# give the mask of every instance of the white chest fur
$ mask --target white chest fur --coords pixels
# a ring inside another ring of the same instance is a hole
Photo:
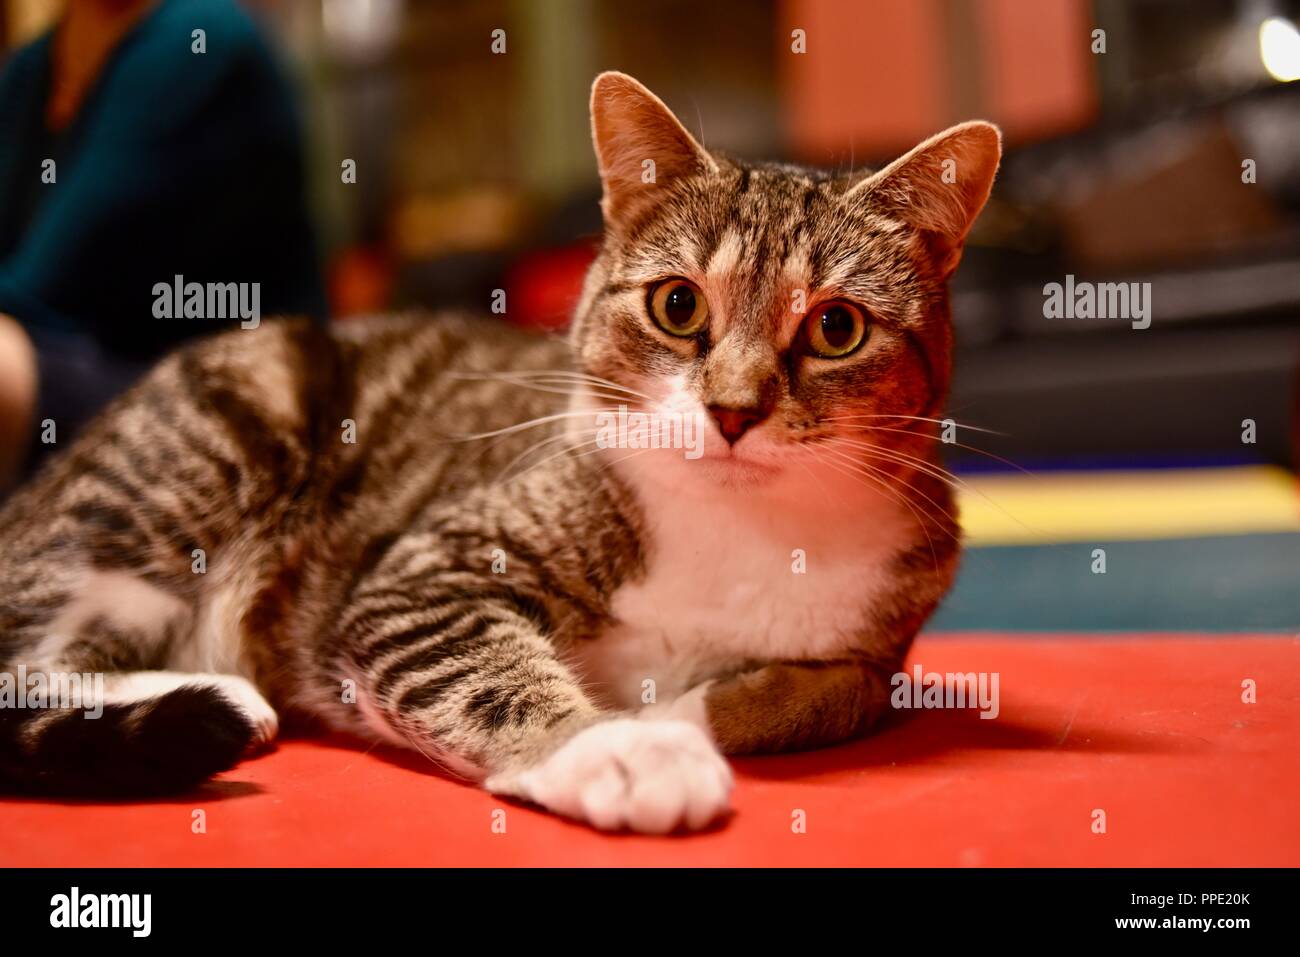
[[[617,624],[578,650],[578,663],[593,693],[621,708],[647,704],[650,689],[658,703],[669,701],[710,677],[725,674],[748,661],[832,657],[857,641],[874,596],[887,581],[886,564],[899,547],[905,524],[889,501],[872,497],[866,507],[834,520],[823,511],[806,513],[750,497],[719,494],[718,500],[661,496],[650,490],[643,496],[649,528],[646,576],[617,590],[611,607]]]

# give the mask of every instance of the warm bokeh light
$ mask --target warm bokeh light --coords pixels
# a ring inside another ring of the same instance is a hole
[[[1261,23],[1259,32],[1260,54],[1264,67],[1271,77],[1279,82],[1289,82],[1300,79],[1300,32],[1292,22],[1282,17],[1270,17]]]

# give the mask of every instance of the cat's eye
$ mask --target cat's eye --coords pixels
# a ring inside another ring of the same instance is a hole
[[[649,309],[652,317],[660,328],[672,335],[680,337],[691,337],[702,329],[708,317],[708,307],[704,296],[697,286],[684,279],[675,278],[661,282],[652,289],[649,296]]]
[[[851,354],[865,341],[868,331],[868,322],[863,310],[853,304],[841,301],[833,301],[819,304],[804,319],[803,334],[808,351],[822,358],[839,358]]]

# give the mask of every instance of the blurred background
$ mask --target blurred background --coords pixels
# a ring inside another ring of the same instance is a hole
[[[706,145],[752,158],[785,159],[845,170],[882,163],[950,123],[979,116],[1001,124],[1009,149],[991,201],[978,223],[953,289],[958,348],[951,413],[992,433],[965,433],[949,463],[979,489],[964,506],[975,551],[939,627],[1008,627],[1006,589],[1012,582],[1024,613],[1009,626],[1051,628],[1079,614],[1103,627],[1300,627],[1300,534],[1293,471],[1300,432],[1300,67],[1300,1],[1286,0],[679,0],[245,0],[293,74],[305,122],[311,203],[320,231],[329,304],[335,317],[409,306],[465,305],[485,311],[496,288],[508,291],[508,321],[552,330],[564,326],[601,225],[586,105],[591,79],[604,68],[627,71],[656,91]],[[1077,281],[1151,283],[1151,328],[1135,330],[1126,320],[1044,318],[1044,285]],[[3,0],[0,45],[9,50],[46,30],[62,6],[55,0]],[[1161,579],[1129,575],[1126,592],[1077,558],[1109,543],[1133,567],[1163,570]],[[1063,568],[1081,568],[1085,586],[1055,587]],[[1034,474],[1037,485],[1015,484],[1004,459]],[[341,182],[343,161],[356,161],[356,183]]]

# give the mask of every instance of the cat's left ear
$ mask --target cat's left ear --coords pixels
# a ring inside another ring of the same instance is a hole
[[[603,186],[602,209],[608,226],[616,226],[630,218],[638,208],[655,200],[658,189],[682,178],[718,172],[717,165],[659,98],[632,77],[616,72],[605,72],[596,78],[591,93],[591,114],[594,144]]]
[[[1001,156],[1001,134],[997,127],[985,121],[967,121],[930,138],[878,172],[852,187],[845,197],[870,202],[873,208],[926,232],[940,272],[945,279],[957,268],[968,231],[988,199]]]

